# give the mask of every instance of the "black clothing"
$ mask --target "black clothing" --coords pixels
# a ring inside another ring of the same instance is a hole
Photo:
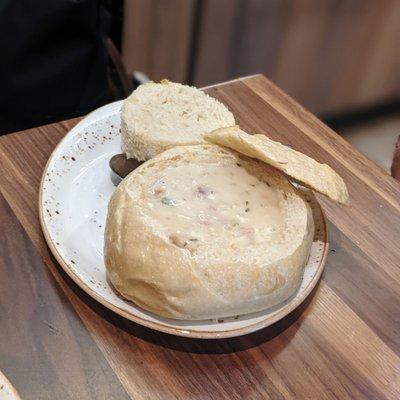
[[[105,44],[110,18],[108,14],[98,1],[92,0],[74,1],[70,0],[0,0],[0,134],[11,132],[68,118],[86,113],[108,101],[107,63],[107,54]]]

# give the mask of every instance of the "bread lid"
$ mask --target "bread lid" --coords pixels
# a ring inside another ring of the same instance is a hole
[[[161,83],[149,82],[139,86],[123,103],[121,111],[121,127],[122,149],[128,159],[133,158],[140,161],[145,161],[170,148],[181,145],[204,144],[203,134],[219,128],[235,125],[234,115],[220,102],[199,89],[162,79]]]
[[[304,154],[292,149],[261,134],[250,135],[240,129],[239,126],[217,129],[203,136],[207,141],[233,149],[241,153],[264,162],[280,170],[303,185],[325,195],[334,200],[340,203],[348,203],[349,199],[347,188],[343,180],[331,167],[326,164],[322,164]]]

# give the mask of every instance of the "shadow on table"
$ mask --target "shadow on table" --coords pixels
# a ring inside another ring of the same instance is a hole
[[[218,339],[200,339],[181,337],[156,331],[138,324],[120,316],[99,303],[82,290],[72,280],[62,269],[51,254],[51,258],[58,271],[68,286],[81,301],[108,323],[130,335],[153,344],[178,351],[201,354],[225,354],[242,351],[251,348],[256,347],[271,340],[282,333],[294,323],[302,314],[312,300],[316,292],[318,284],[307,298],[300,306],[287,316],[281,320],[270,326],[250,334],[232,338]],[[300,326],[296,325],[297,330],[291,330],[290,335],[292,337]]]

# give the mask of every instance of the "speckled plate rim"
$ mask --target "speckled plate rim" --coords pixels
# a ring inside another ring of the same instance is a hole
[[[42,230],[48,246],[55,258],[62,268],[75,283],[85,292],[101,304],[112,311],[140,325],[162,332],[178,336],[202,339],[221,339],[245,335],[267,327],[273,324],[286,316],[298,307],[308,296],[317,284],[322,274],[325,265],[329,247],[327,223],[324,213],[317,199],[312,195],[313,201],[318,208],[321,218],[323,245],[321,250],[321,255],[317,270],[307,286],[291,300],[283,306],[272,313],[267,315],[265,319],[256,323],[250,324],[240,328],[236,328],[223,331],[201,331],[193,329],[183,329],[180,327],[173,327],[147,320],[126,311],[107,301],[94,290],[88,286],[81,279],[70,267],[58,251],[46,225],[43,213],[44,208],[43,199],[43,192],[44,182],[48,168],[52,161],[56,153],[68,136],[73,134],[76,130],[81,129],[101,119],[111,115],[118,111],[123,101],[118,101],[104,106],[96,110],[89,114],[69,131],[60,141],[54,149],[45,166],[40,183],[39,194],[39,217]]]
[[[5,385],[8,391],[12,397],[10,397],[4,398],[4,400],[21,400],[19,395],[14,387],[5,375],[0,370],[0,385]],[[2,396],[1,399],[3,399],[3,398]],[[0,394],[1,396],[1,392]]]

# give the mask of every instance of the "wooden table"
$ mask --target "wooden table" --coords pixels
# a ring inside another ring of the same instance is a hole
[[[246,131],[265,134],[329,164],[342,175],[348,185],[352,204],[348,208],[319,197],[329,221],[331,249],[321,282],[307,301],[288,317],[271,327],[247,336],[225,340],[196,340],[170,336],[141,327],[114,314],[90,298],[71,281],[57,264],[47,248],[38,221],[38,187],[45,163],[57,143],[80,119],[75,119],[0,137],[0,368],[9,378],[24,399],[263,399],[360,399],[400,399],[400,185],[381,169],[363,156],[316,118],[302,108],[262,76],[258,75],[207,88],[207,92],[226,103]]]

